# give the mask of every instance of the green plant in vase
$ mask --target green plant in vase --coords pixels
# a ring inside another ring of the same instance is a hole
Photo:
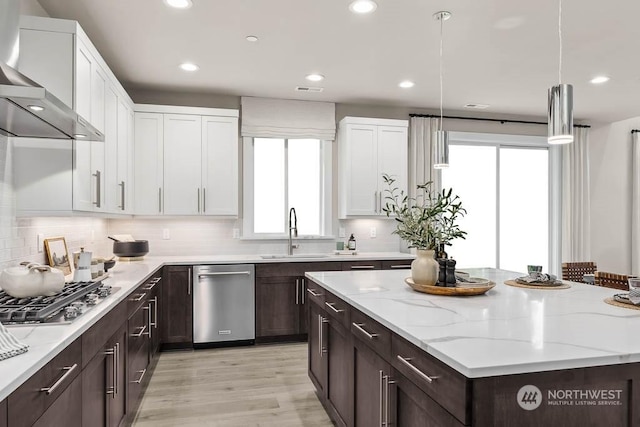
[[[459,228],[458,220],[466,214],[459,196],[453,194],[452,189],[432,190],[433,182],[416,185],[418,195],[414,198],[407,195],[395,185],[396,179],[384,173],[383,178],[386,186],[383,210],[388,217],[394,217],[396,224],[396,229],[392,232],[408,243],[410,248],[417,248],[417,258],[412,264],[412,280],[419,285],[435,285],[438,279],[438,264],[433,257],[440,244],[450,246],[453,240],[460,238],[465,239],[467,233]]]

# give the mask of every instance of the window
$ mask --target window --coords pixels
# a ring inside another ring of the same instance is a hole
[[[315,139],[259,138],[244,138],[244,208],[243,229],[245,237],[256,238],[280,238],[288,235],[289,210],[292,206],[296,210],[299,236],[325,236],[331,228],[330,220],[331,208],[331,143]]]
[[[558,265],[551,254],[555,254],[560,240],[552,237],[559,235],[554,228],[553,218],[558,216],[559,204],[550,196],[555,193],[550,185],[551,164],[556,152],[549,149],[545,138],[502,135],[483,135],[454,132],[450,138],[450,168],[442,170],[442,187],[447,188],[452,187],[455,194],[459,195],[468,213],[460,222],[461,228],[468,232],[466,240],[456,240],[447,251],[462,267],[491,267],[525,273],[527,264],[542,265],[545,272],[554,270]]]

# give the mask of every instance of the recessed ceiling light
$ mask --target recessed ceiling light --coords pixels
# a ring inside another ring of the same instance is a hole
[[[192,5],[192,1],[190,0],[164,0],[165,4],[171,7],[178,9],[187,9],[191,7]]]
[[[375,11],[377,7],[377,5],[374,1],[370,0],[355,0],[349,5],[349,9],[354,13],[363,14],[371,13]]]
[[[399,87],[404,88],[411,88],[415,86],[415,83],[411,81],[407,80],[406,80],[399,83]]]
[[[46,108],[43,107],[38,105],[28,105],[28,108],[34,111],[38,111],[36,112],[42,111]]]
[[[246,37],[246,40],[250,42],[257,42],[259,40],[257,36],[251,35],[250,35]]]
[[[191,63],[182,63],[181,65],[180,63],[180,68],[185,71],[194,72],[192,71],[197,71],[199,68],[200,67],[195,64]]]
[[[306,76],[306,79],[310,81],[317,82],[322,81],[324,78],[324,76],[320,74],[314,73]]]
[[[597,76],[593,78],[589,81],[593,84],[601,84],[606,82],[610,80],[610,78],[606,76]]]
[[[86,135],[82,134],[75,134],[73,135],[75,139],[82,139],[86,138]]]

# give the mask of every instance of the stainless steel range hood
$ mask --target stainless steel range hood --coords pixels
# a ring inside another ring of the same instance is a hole
[[[48,138],[104,141],[104,135],[92,126],[64,103],[54,96],[43,87],[14,69],[11,65],[15,65],[19,55],[19,30],[18,26],[20,5],[19,0],[0,0],[0,133],[12,137]]]
[[[0,62],[0,132],[8,136],[17,137],[68,139],[103,141],[105,136],[44,88],[12,68]]]

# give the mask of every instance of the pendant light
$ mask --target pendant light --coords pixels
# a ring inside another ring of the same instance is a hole
[[[559,51],[559,62],[558,85],[552,86],[548,92],[548,143],[555,145],[572,143],[574,139],[573,132],[573,86],[569,84],[562,84],[562,0],[559,0],[558,25]]]
[[[440,38],[439,61],[440,99],[440,117],[439,128],[435,134],[434,169],[438,169],[447,168],[449,165],[449,137],[448,132],[442,130],[443,124],[443,22],[447,20],[451,17],[451,13],[447,11],[442,11],[434,13],[433,18],[440,21]]]

